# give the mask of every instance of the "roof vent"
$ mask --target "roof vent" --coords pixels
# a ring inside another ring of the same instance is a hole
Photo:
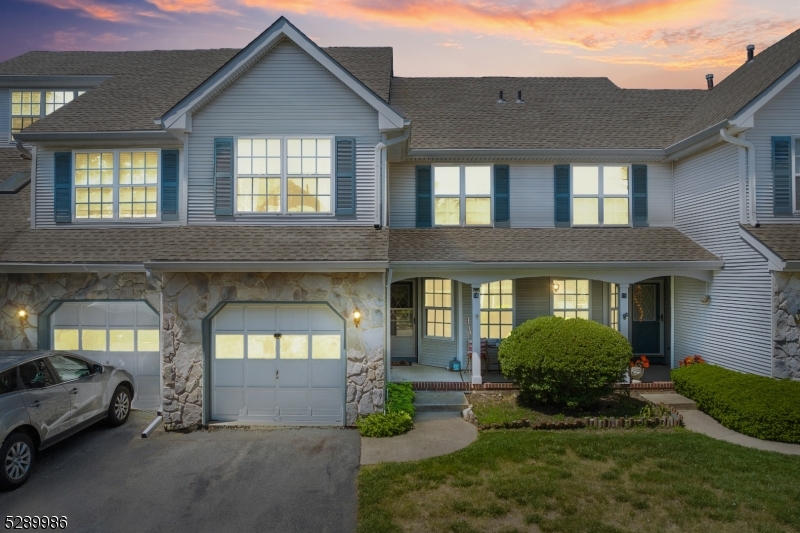
[[[505,99],[503,97],[503,90],[499,91],[499,97],[497,101],[497,103],[502,104],[506,103]]]
[[[750,62],[754,60],[754,53],[755,47],[753,44],[749,44],[746,48],[747,52],[747,61]]]
[[[708,90],[712,90],[714,87],[714,80],[713,82],[714,75],[712,74],[707,74],[706,77]]]
[[[525,103],[525,102],[522,97],[522,92],[521,89],[518,93],[516,102],[517,104],[521,104]]]

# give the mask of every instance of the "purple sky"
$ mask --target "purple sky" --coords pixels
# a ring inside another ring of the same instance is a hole
[[[757,52],[800,27],[800,2],[789,0],[418,0],[0,0],[0,61],[31,50],[120,50],[243,47],[282,14],[321,46],[393,46],[396,76],[606,76],[622,87],[673,88],[705,88],[705,73],[714,73],[717,83],[746,59],[745,45],[755,43]]]

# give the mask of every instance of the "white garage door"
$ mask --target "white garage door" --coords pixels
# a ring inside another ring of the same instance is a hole
[[[211,419],[221,421],[245,420],[281,424],[343,425],[345,368],[343,320],[328,305],[282,304],[254,304],[250,305],[228,304],[212,320],[212,362]]]
[[[140,409],[159,409],[160,366],[159,317],[145,302],[64,302],[53,314],[51,320],[51,345],[53,349],[76,352],[102,364],[109,364],[126,370],[133,375],[135,392],[133,407]]]

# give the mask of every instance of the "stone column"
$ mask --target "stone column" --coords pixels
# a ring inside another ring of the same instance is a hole
[[[480,301],[480,284],[472,284],[472,312],[473,316],[472,325],[472,351],[471,355],[472,359],[472,384],[481,385],[482,383],[480,352],[481,330],[480,312],[481,308]]]
[[[629,295],[630,291],[630,283],[619,283],[619,329],[626,339],[630,340],[629,320],[630,304],[629,306],[630,299]]]

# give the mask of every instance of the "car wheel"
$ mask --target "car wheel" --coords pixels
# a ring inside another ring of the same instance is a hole
[[[116,389],[111,399],[108,412],[107,419],[111,426],[118,426],[122,424],[127,420],[130,413],[131,405],[131,396],[130,389],[123,385],[119,385]]]
[[[35,456],[35,452],[33,443],[29,436],[23,433],[13,433],[6,438],[0,449],[0,465],[2,468],[0,471],[0,489],[9,490],[17,488],[26,482],[29,476],[34,463]]]

